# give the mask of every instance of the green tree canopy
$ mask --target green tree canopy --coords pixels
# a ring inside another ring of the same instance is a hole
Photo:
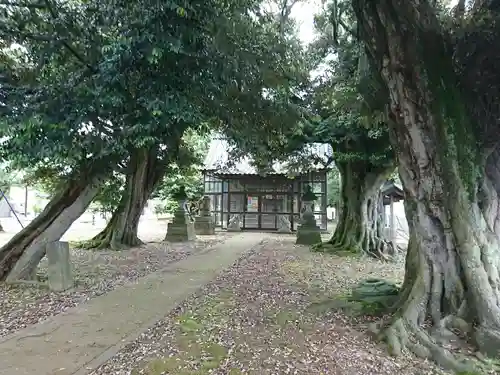
[[[168,164],[174,159],[186,129],[202,129],[208,122],[213,128],[236,132],[263,121],[263,113],[272,114],[279,106],[264,95],[292,79],[293,58],[284,50],[286,39],[276,27],[273,17],[261,9],[261,2],[252,0],[230,1],[187,1],[181,6],[174,2],[127,1],[71,2],[45,0],[41,2],[13,1],[0,9],[0,40],[9,45],[21,45],[19,57],[2,50],[2,63],[11,70],[3,78],[2,88],[6,93],[0,134],[4,140],[0,148],[0,156],[21,168],[42,169],[67,181],[46,208],[28,227],[0,250],[0,279],[18,264],[11,273],[12,278],[28,274],[45,252],[36,238],[54,223],[54,215],[69,215],[63,222],[68,226],[96,196],[103,182],[116,172],[126,174],[126,183],[119,207],[123,213],[134,203],[133,221],[117,212],[115,221],[121,223],[111,236],[118,242],[137,242],[135,230],[142,206],[155,187]],[[139,180],[144,191],[134,194],[133,189]],[[78,200],[79,211],[69,209]],[[51,232],[56,238],[63,228]]]

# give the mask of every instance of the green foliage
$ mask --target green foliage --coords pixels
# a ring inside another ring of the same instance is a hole
[[[83,167],[119,172],[132,150],[157,145],[168,145],[172,139],[179,139],[187,128],[199,129],[208,126],[236,134],[247,134],[258,126],[287,113],[288,95],[282,95],[280,101],[270,100],[263,91],[274,97],[296,79],[292,72],[297,69],[297,61],[285,46],[292,40],[277,27],[275,18],[262,10],[260,1],[252,0],[225,1],[221,0],[192,0],[181,3],[127,0],[92,2],[68,2],[52,0],[34,4],[15,1],[0,8],[0,40],[3,48],[14,44],[22,46],[16,50],[1,48],[0,65],[8,71],[2,75],[2,117],[0,157],[13,162],[16,167],[47,170],[54,176],[66,176]]]
[[[42,207],[37,204],[36,203],[33,207],[33,211],[35,215],[38,215],[43,209]]]
[[[205,155],[208,150],[210,136],[192,131],[188,131],[183,137],[183,141],[174,162],[169,164],[164,178],[152,196],[160,199],[164,202],[155,208],[155,213],[159,214],[168,213],[173,213],[177,206],[178,192],[183,189],[186,197],[191,200],[196,200],[200,199],[203,193],[203,180],[201,170]]]
[[[298,38],[298,27],[289,16],[291,11],[290,3],[278,1],[263,3],[275,5],[268,7],[275,9],[266,13],[266,18],[270,21],[267,26],[270,30],[275,30],[274,54],[280,58],[279,65],[281,76],[277,76],[268,83],[263,91],[264,99],[257,102],[245,93],[240,94],[233,111],[239,114],[237,127],[234,123],[225,123],[230,126],[223,126],[223,132],[234,147],[232,156],[236,159],[251,154],[255,168],[265,173],[269,168],[272,159],[276,159],[276,152],[280,157],[284,148],[291,143],[293,136],[301,140],[301,128],[307,120],[308,115],[306,109],[303,105],[303,97],[309,88],[309,75],[313,66],[310,57]],[[255,112],[256,116],[247,116]]]
[[[68,171],[66,171],[62,168],[50,167],[45,167],[40,165],[36,165],[33,167],[24,169],[23,183],[24,183],[47,196],[53,196],[58,189],[65,183],[65,180],[68,176]]]
[[[117,173],[114,173],[102,186],[100,191],[90,206],[90,210],[95,213],[112,214],[118,206],[124,190],[125,180],[124,176]]]
[[[311,186],[309,185],[308,184],[305,188],[305,191],[303,195],[302,196],[302,200],[305,201],[315,201],[317,200],[317,196],[312,190]]]
[[[340,204],[341,200],[340,183],[341,183],[340,178],[340,174],[337,168],[332,168],[327,174],[327,201],[329,205],[336,206]]]
[[[178,203],[174,200],[170,198],[166,198],[165,200],[161,201],[161,203],[160,203],[155,204],[154,208],[154,214],[158,216],[166,214],[173,214],[175,211],[178,205]]]
[[[171,199],[176,200],[175,196],[181,188],[184,188],[187,198],[195,200],[201,198],[203,191],[203,184],[202,175],[200,169],[200,165],[180,166],[177,164],[172,164],[169,169],[165,178],[159,187],[155,195],[157,197],[166,200]]]
[[[297,115],[295,119],[282,120],[287,126],[277,126],[271,122],[267,122],[267,131],[257,132],[246,142],[239,142],[240,154],[249,153],[260,167],[265,170],[275,161],[285,162],[290,171],[311,169],[314,165],[327,168],[331,162],[361,162],[370,167],[394,163],[394,155],[389,142],[387,120],[384,115],[384,110],[388,97],[377,75],[371,74],[366,57],[360,50],[355,31],[355,19],[348,2],[330,1],[315,19],[318,37],[306,50],[303,66],[316,70],[315,78],[301,81],[302,95],[295,95],[293,102]],[[307,146],[312,143],[327,143],[332,146],[333,156],[325,161],[312,158]],[[278,101],[281,96],[277,95],[273,98]]]
[[[5,193],[7,193],[13,185],[19,184],[23,182],[22,175],[21,171],[14,170],[6,163],[0,165],[0,189]]]
[[[352,162],[361,161],[368,162],[374,165],[384,165],[393,161],[394,156],[389,142],[386,123],[376,112],[370,116],[364,115],[359,104],[362,100],[357,88],[347,81],[341,84],[337,84],[333,92],[327,87],[318,87],[314,102],[319,119],[312,130],[314,140],[321,139],[331,144],[333,151],[333,159],[337,162]]]
[[[361,161],[376,165],[384,165],[395,158],[389,143],[387,122],[384,112],[388,97],[382,84],[378,80],[378,74],[372,74],[366,57],[356,37],[356,21],[349,2],[333,0],[328,2],[323,10],[316,18],[317,38],[310,48],[317,51],[317,64],[325,70],[316,80],[313,92],[310,100],[314,115],[313,125],[310,131],[313,140],[320,139],[331,144],[334,151],[334,162],[352,162]]]

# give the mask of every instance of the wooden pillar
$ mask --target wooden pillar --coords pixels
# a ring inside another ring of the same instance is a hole
[[[394,196],[390,195],[390,241],[395,241],[395,225],[394,208],[394,204],[393,197]]]

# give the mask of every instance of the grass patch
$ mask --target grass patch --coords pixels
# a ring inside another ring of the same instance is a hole
[[[278,326],[284,328],[290,324],[295,324],[300,321],[300,313],[296,310],[284,308],[279,310],[271,311],[267,311],[265,314],[266,319],[270,324]]]
[[[214,316],[194,315],[188,313],[180,315],[176,319],[176,326],[175,345],[179,352],[174,356],[153,359],[131,373],[134,375],[138,374],[155,375],[171,374],[176,375],[205,375],[216,369],[222,364],[229,351],[222,345],[211,340],[205,332],[207,328],[206,323]],[[211,304],[214,309],[221,308],[221,301],[217,299],[217,303]],[[241,373],[238,369],[234,369],[232,373],[236,375]],[[209,306],[203,306],[207,308],[206,312],[213,311]]]
[[[331,244],[327,242],[316,244],[311,247],[312,252],[319,253],[323,253],[339,257],[344,257],[361,258],[362,253],[363,252],[356,248],[347,248],[341,247]]]
[[[146,366],[141,369],[136,369],[132,371],[132,375],[137,375],[141,373],[148,375],[161,375],[165,374],[180,375],[204,375],[219,367],[227,354],[227,350],[220,345],[213,343],[209,343],[205,345],[195,358],[189,353],[184,353],[177,356],[155,359],[149,362]],[[233,374],[239,374],[237,372]]]
[[[80,249],[80,247],[83,241],[68,241],[68,242],[70,249]]]
[[[344,258],[352,258],[361,259],[361,254],[359,251],[355,250],[346,249],[344,250],[338,250],[333,253],[333,255]]]
[[[362,303],[355,301],[350,301],[348,296],[344,296],[340,295],[335,297],[326,298],[322,300],[312,302],[307,308],[306,311],[313,314],[318,315],[323,315],[327,314],[331,312],[341,312],[348,316],[357,317],[365,314],[364,312]]]
[[[200,331],[203,327],[203,325],[197,322],[194,317],[191,316],[186,314],[187,315],[182,315],[177,319],[180,331],[185,334],[193,333],[196,332]]]
[[[352,294],[344,294],[346,295],[326,296],[311,303],[306,310],[311,313],[319,315],[324,315],[333,312],[340,312],[350,317],[371,316],[381,316],[389,311],[390,307],[385,298],[369,300],[371,299],[353,298]]]

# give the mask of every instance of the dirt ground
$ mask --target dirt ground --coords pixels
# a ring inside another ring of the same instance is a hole
[[[408,355],[394,358],[387,355],[385,348],[375,343],[365,332],[371,318],[349,314],[331,303],[338,297],[347,294],[350,288],[359,281],[371,277],[384,278],[399,282],[403,279],[404,264],[386,264],[370,260],[364,260],[311,253],[308,248],[294,245],[294,236],[276,236],[260,250],[241,260],[212,283],[187,300],[174,311],[92,374],[135,375],[256,374],[319,374],[366,375],[390,374],[413,375],[442,374],[431,364]]]

